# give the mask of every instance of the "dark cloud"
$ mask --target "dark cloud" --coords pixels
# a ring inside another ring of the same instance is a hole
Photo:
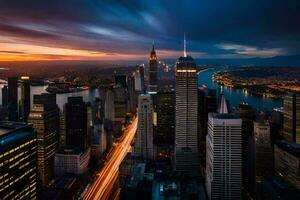
[[[165,1],[115,0],[74,0],[70,1],[54,0],[20,0],[16,1],[8,0],[0,0],[0,35],[5,36],[13,36],[18,41],[50,46],[99,51],[104,51],[110,54],[123,52],[132,53],[148,52],[153,39],[160,50],[181,50],[183,31],[187,34],[189,50],[195,52],[205,52],[213,57],[232,54],[240,54],[244,57],[246,52],[251,52],[251,56],[265,56],[266,52],[281,54],[300,54],[300,26],[298,25],[300,17],[300,1],[296,0],[242,0],[191,0],[185,1],[179,0]],[[232,47],[241,47],[252,51],[241,51]],[[221,48],[225,45],[231,45],[231,49]]]

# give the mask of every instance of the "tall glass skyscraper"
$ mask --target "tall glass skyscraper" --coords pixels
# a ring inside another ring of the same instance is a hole
[[[197,81],[197,76],[196,65],[192,57],[188,56],[184,50],[184,56],[180,57],[177,61],[176,66],[176,74],[175,101],[176,101],[175,110],[175,170],[184,174],[191,175],[195,175],[199,174],[200,168],[198,149],[197,123],[198,117],[198,104]]]
[[[28,120],[29,123],[33,124],[33,127],[37,133],[38,145],[38,166],[39,178],[41,182],[42,186],[47,186],[54,178],[54,159],[55,153],[58,147],[59,121],[60,116],[59,115],[59,109],[56,103],[56,94],[51,94],[45,93],[40,95],[34,95],[34,102],[33,107],[29,115]]]

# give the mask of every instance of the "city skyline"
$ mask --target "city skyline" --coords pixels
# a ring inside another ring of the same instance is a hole
[[[0,31],[1,35],[0,42],[0,61],[37,61],[70,60],[98,60],[102,61],[115,60],[141,60],[147,55],[153,40],[160,58],[178,58],[182,53],[182,37],[185,30],[187,37],[189,54],[194,58],[210,58],[215,59],[222,58],[252,58],[256,57],[267,58],[275,56],[294,55],[299,54],[300,45],[298,41],[300,31],[297,25],[299,3],[292,1],[285,2],[275,1],[253,2],[249,0],[242,3],[234,0],[226,1],[188,1],[173,1],[172,3],[160,1],[153,2],[135,1],[130,2],[110,1],[85,1],[77,0],[72,2],[23,0],[16,2],[1,0],[0,5]]]

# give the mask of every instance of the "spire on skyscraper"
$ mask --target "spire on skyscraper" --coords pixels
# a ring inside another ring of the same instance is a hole
[[[221,100],[219,110],[218,110],[220,114],[228,114],[228,109],[226,99],[224,95],[225,94],[221,94]]]
[[[184,33],[184,57],[187,57],[186,46],[186,42],[185,31]]]

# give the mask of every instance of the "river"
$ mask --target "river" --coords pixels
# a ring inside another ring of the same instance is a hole
[[[238,106],[241,102],[245,102],[247,103],[258,110],[271,111],[273,108],[282,107],[283,103],[281,99],[276,99],[259,97],[248,93],[244,90],[228,88],[224,87],[223,92],[231,107],[238,107]],[[217,89],[218,93],[220,93],[221,89],[220,85],[217,84],[212,81],[212,76],[216,71],[216,69],[208,69],[208,70],[201,72],[198,77],[198,82],[199,86],[204,85],[206,86],[206,90],[211,89]],[[224,68],[220,69],[217,70],[224,70]]]

